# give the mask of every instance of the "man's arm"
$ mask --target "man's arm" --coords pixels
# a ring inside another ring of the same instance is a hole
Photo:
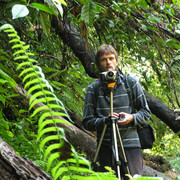
[[[150,118],[151,114],[151,112],[147,103],[146,98],[143,91],[141,86],[138,81],[134,78],[133,79],[133,85],[132,89],[133,95],[133,101],[134,107],[137,111],[137,112],[132,114],[133,116],[134,123],[135,125],[139,125],[145,123],[146,123],[146,121]]]
[[[82,120],[83,125],[87,130],[91,131],[95,131],[100,128],[102,128],[104,127],[105,119],[106,119],[105,117],[97,118],[96,115],[96,110],[97,98],[93,86],[93,84],[90,84],[87,88],[85,99],[84,105],[83,122]]]

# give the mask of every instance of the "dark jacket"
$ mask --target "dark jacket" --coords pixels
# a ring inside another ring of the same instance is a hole
[[[119,113],[123,112],[131,114],[134,116],[134,121],[126,126],[119,126],[119,128],[124,147],[140,147],[140,144],[137,132],[137,125],[145,123],[150,117],[151,113],[148,106],[145,96],[141,87],[137,80],[131,76],[132,82],[133,105],[137,112],[132,112],[133,108],[130,105],[129,97],[127,92],[127,88],[124,83],[125,77],[119,74],[113,93],[113,112]],[[97,80],[88,86],[86,92],[84,108],[83,123],[84,127],[88,130],[93,131],[97,131],[97,136],[98,140],[100,139],[104,125],[106,119],[110,112],[110,93],[101,80]],[[103,144],[110,144],[110,133],[113,129],[108,125],[105,135],[103,139]]]

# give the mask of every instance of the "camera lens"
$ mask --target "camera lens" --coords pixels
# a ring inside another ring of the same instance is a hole
[[[108,73],[108,77],[113,77],[114,75],[115,74],[111,71],[109,72]]]
[[[113,71],[109,71],[108,73],[107,71],[106,78],[108,80],[114,79],[114,75],[115,75]]]

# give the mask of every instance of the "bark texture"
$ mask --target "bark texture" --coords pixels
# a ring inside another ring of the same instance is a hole
[[[25,158],[23,158],[17,155],[12,147],[10,146],[4,141],[0,138],[0,180],[29,180],[27,179],[36,180],[52,180],[52,178],[48,175],[37,165],[31,161]]]
[[[151,95],[148,93],[144,91],[149,107],[152,113],[162,121],[170,127],[170,129],[172,129],[175,133],[179,131],[180,131],[180,121],[174,119],[176,119],[174,112],[171,110],[164,104],[159,101]]]

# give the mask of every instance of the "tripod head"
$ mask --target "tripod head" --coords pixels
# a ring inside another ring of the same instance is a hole
[[[111,69],[105,72],[102,72],[100,75],[100,77],[102,81],[106,86],[106,87],[112,91],[113,91],[114,87],[116,83],[118,74],[117,71],[112,71]]]

